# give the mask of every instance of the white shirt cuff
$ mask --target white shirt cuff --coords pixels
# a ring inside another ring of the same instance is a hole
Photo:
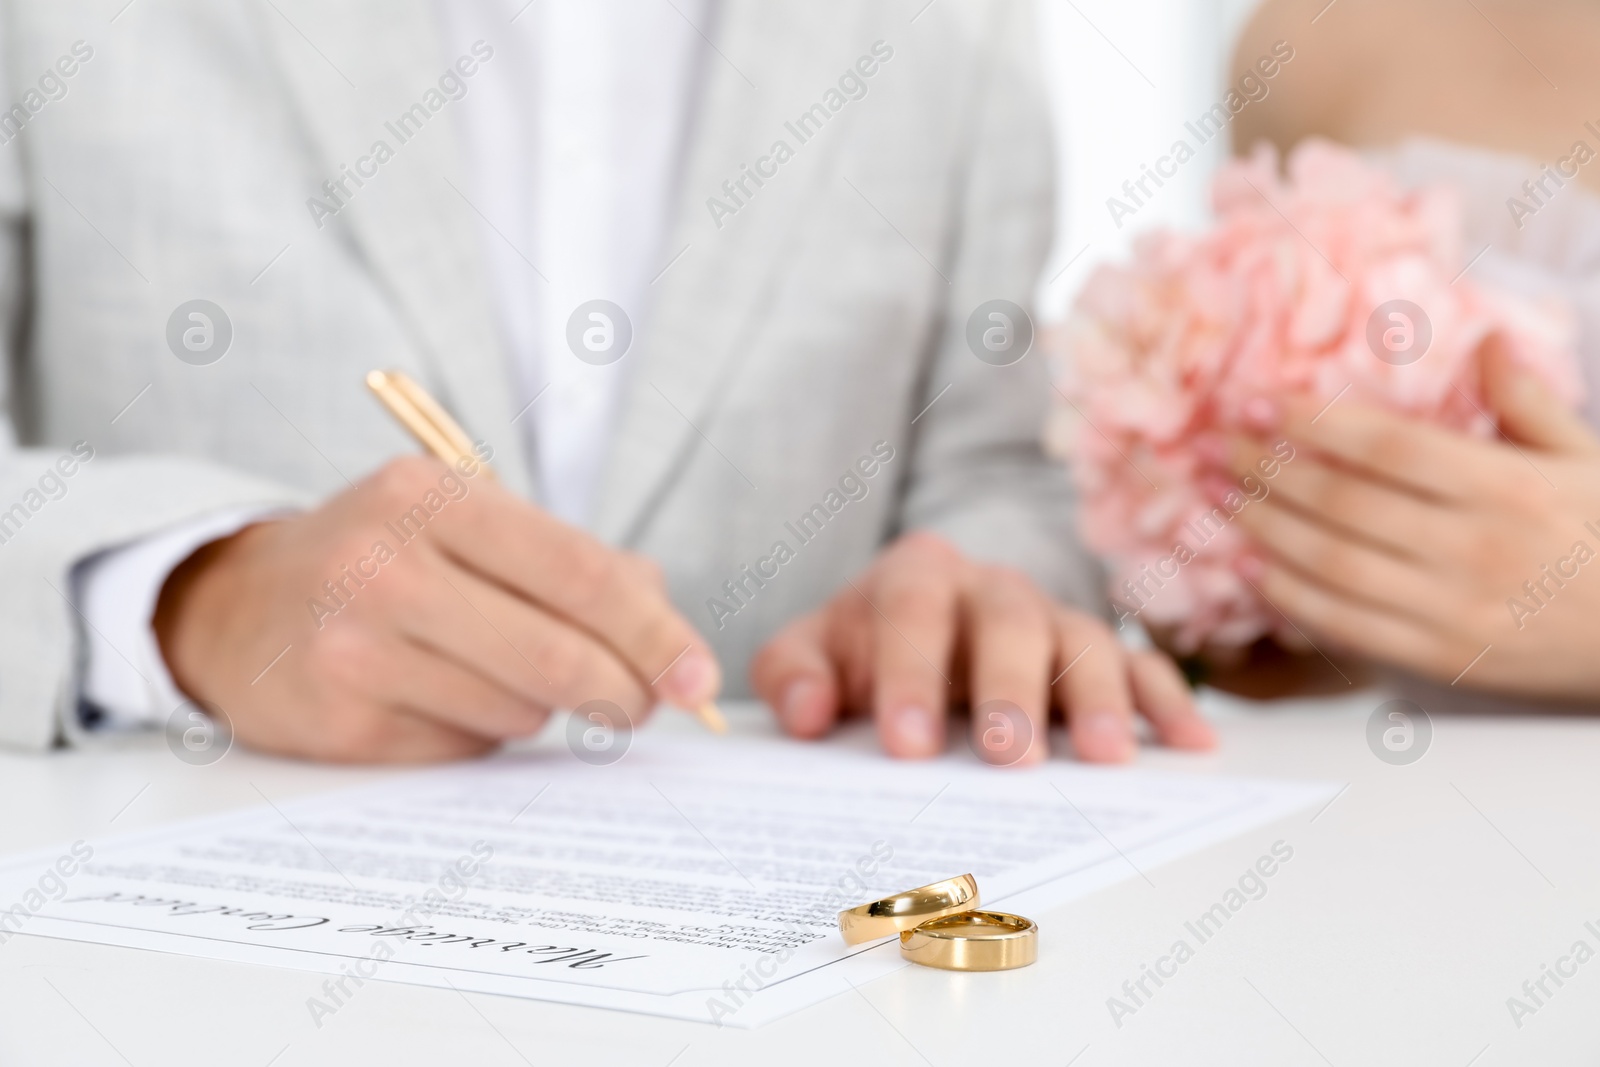
[[[80,668],[78,705],[83,727],[94,730],[124,730],[159,724],[187,699],[174,683],[161,654],[153,627],[153,615],[162,586],[172,571],[202,545],[228,536],[258,520],[282,513],[281,509],[239,508],[209,514],[129,544],[98,553],[79,562],[71,573],[75,602],[87,624]]]

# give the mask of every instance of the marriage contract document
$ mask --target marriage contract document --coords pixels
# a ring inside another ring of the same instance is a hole
[[[893,939],[847,947],[836,930],[838,909],[970,871],[980,884],[983,904],[1040,918],[1044,910],[1334,795],[1330,786],[1102,769],[1056,760],[1032,769],[995,769],[961,757],[910,765],[844,746],[690,737],[644,730],[617,762],[594,766],[557,747],[401,776],[341,793],[254,808],[97,842],[61,893],[31,909],[20,932],[326,973],[313,998],[331,1013],[369,980],[398,981],[628,1010],[741,1027],[756,1026],[904,966]],[[0,868],[0,900],[15,900],[39,878],[39,866],[11,856]],[[1042,924],[1040,953],[1052,951],[1049,921]]]

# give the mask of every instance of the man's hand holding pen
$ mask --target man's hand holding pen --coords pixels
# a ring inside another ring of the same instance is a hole
[[[609,547],[506,491],[468,457],[451,467],[435,459],[406,456],[310,512],[256,524],[201,549],[176,571],[163,588],[154,623],[163,653],[180,688],[225,711],[239,739],[257,748],[293,756],[363,762],[423,761],[479,754],[503,741],[539,732],[552,709],[605,698],[640,723],[658,701],[693,710],[714,699],[722,679],[707,644],[672,606],[655,563]]]

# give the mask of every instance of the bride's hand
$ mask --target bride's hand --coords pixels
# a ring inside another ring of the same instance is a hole
[[[1493,344],[1485,354],[1485,392],[1504,436],[1494,440],[1474,439],[1344,400],[1327,407],[1304,398],[1286,402],[1280,431],[1300,450],[1296,461],[1283,467],[1268,498],[1237,515],[1262,552],[1239,567],[1277,609],[1318,640],[1452,684],[1554,698],[1600,698],[1600,439],[1531,376],[1518,371]],[[1239,440],[1232,461],[1242,475],[1260,453],[1260,442]]]

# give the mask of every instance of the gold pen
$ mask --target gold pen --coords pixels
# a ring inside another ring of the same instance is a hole
[[[432,455],[454,468],[464,459],[476,463],[491,479],[495,476],[489,466],[476,460],[471,439],[440,404],[409,376],[398,370],[372,370],[366,377],[366,384],[388,411]],[[727,730],[726,720],[714,702],[707,702],[694,709],[694,714],[712,732],[722,734]]]
[[[464,458],[477,463],[470,438],[439,404],[409,376],[399,371],[372,370],[366,377],[366,384],[390,413],[431,454],[453,468]],[[493,473],[486,463],[479,466],[493,478]]]

